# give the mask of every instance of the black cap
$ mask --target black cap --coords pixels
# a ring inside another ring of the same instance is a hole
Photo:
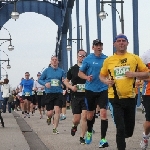
[[[104,44],[100,41],[102,40],[97,39],[95,40],[93,40],[93,45],[98,45],[98,44],[102,45]]]

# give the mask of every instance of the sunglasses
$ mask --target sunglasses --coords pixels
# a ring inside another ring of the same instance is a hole
[[[28,76],[30,75],[26,75],[24,76]]]
[[[86,57],[86,55],[84,55],[78,54],[79,57]]]

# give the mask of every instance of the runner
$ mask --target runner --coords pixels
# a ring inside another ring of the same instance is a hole
[[[117,35],[114,41],[114,45],[116,49],[116,53],[112,56],[108,57],[104,62],[103,66],[100,73],[100,78],[102,82],[108,85],[109,85],[109,90],[108,94],[109,100],[112,105],[113,109],[113,113],[114,119],[116,126],[116,141],[118,150],[125,150],[126,146],[125,139],[126,138],[132,137],[135,124],[135,109],[136,105],[135,96],[135,77],[143,77],[148,78],[148,73],[144,72],[139,73],[141,72],[140,71],[148,71],[147,67],[137,55],[133,54],[127,52],[128,40],[126,36],[122,34],[118,35]],[[138,70],[139,72],[135,72]]]
[[[34,89],[36,92],[36,98],[38,103],[38,107],[40,114],[40,119],[42,119],[42,118],[45,113],[45,112],[44,98],[45,98],[44,86],[43,86],[38,83],[38,80],[34,82]],[[38,71],[37,78],[39,79],[41,75],[40,71],[39,73]],[[43,114],[42,116],[42,112],[43,110]]]
[[[99,76],[99,70],[101,69],[103,62],[107,57],[107,56],[102,53],[103,47],[103,43],[99,40],[97,39],[93,41],[93,45],[92,48],[94,52],[87,56],[83,61],[81,67],[80,65],[79,77],[86,80],[85,89],[86,89],[85,92],[86,102],[88,107],[87,114],[87,124],[88,128],[86,138],[86,143],[89,144],[92,142],[92,131],[93,125],[95,121],[95,115],[96,105],[98,104],[100,108],[101,124],[101,139],[99,144],[99,148],[101,148],[108,147],[108,143],[106,139],[105,139],[108,126],[107,112],[108,94],[108,90],[107,92],[108,86],[100,81]]]
[[[34,83],[32,79],[29,79],[30,74],[28,73],[30,72],[25,72],[25,79],[22,80],[20,84],[21,85],[20,88],[20,92],[22,92],[22,98],[24,102],[23,107],[24,105],[23,111],[22,109],[22,114],[24,114],[24,118],[28,117],[29,119],[30,117],[30,113],[29,115],[30,111],[30,106],[32,99],[32,93],[33,85]]]
[[[45,93],[46,93],[45,97],[45,101],[47,113],[48,119],[47,118],[47,123],[49,124],[51,123],[51,119],[53,115],[53,110],[55,111],[54,118],[54,123],[53,134],[59,134],[59,132],[57,130],[58,125],[60,116],[60,109],[62,106],[62,80],[64,80],[65,76],[65,75],[64,71],[60,68],[58,66],[58,62],[59,64],[58,58],[56,56],[52,56],[51,59],[51,66],[44,70],[41,76],[38,81],[41,85],[45,86]]]
[[[87,123],[86,119],[87,117],[87,113],[85,101],[85,84],[86,80],[84,79],[82,79],[78,76],[79,68],[81,65],[83,60],[86,56],[86,52],[82,49],[78,51],[77,56],[77,64],[76,64],[69,69],[67,73],[67,77],[64,82],[64,83],[68,88],[72,90],[72,99],[71,104],[73,116],[73,125],[71,129],[71,135],[74,136],[77,130],[77,127],[81,119],[81,131],[80,140],[80,144],[85,144],[85,140],[84,138],[87,128]],[[70,81],[70,79],[72,84],[71,86]]]
[[[146,121],[145,121],[143,125],[144,129],[143,136],[141,143],[140,143],[142,150],[146,150],[146,149],[148,146],[148,140],[150,136],[150,79],[145,79],[144,82],[143,86],[142,95],[143,100],[142,103],[144,107],[145,113],[146,113],[145,116]],[[141,58],[148,68],[149,70],[150,68],[150,50],[147,50],[141,57]]]

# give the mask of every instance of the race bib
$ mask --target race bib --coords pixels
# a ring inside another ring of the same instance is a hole
[[[77,84],[77,92],[85,92],[85,84]]]
[[[115,79],[121,79],[126,78],[125,75],[126,72],[129,71],[130,71],[130,66],[123,66],[119,67],[115,67],[114,69],[114,73]]]
[[[43,92],[42,91],[38,91],[37,94],[38,95],[43,95]]]
[[[51,79],[51,86],[60,86],[60,81],[57,79]]]
[[[63,90],[63,95],[67,94],[66,93],[66,90]]]
[[[30,92],[25,92],[25,96],[30,96]]]
[[[34,93],[36,92],[32,91],[32,95],[36,94]]]

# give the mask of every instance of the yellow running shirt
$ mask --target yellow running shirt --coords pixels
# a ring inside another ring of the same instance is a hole
[[[135,78],[129,78],[125,77],[125,72],[130,71],[134,72],[138,70],[140,72],[145,71],[149,71],[145,64],[142,61],[137,55],[130,53],[126,53],[123,55],[118,55],[114,54],[114,55],[109,57],[104,60],[103,66],[101,69],[100,74],[107,77],[107,76],[115,81],[115,84],[111,87],[109,87],[108,92],[108,97],[110,98],[114,98],[118,95],[119,99],[124,98],[134,98],[135,96],[135,88],[134,90],[135,84]]]

